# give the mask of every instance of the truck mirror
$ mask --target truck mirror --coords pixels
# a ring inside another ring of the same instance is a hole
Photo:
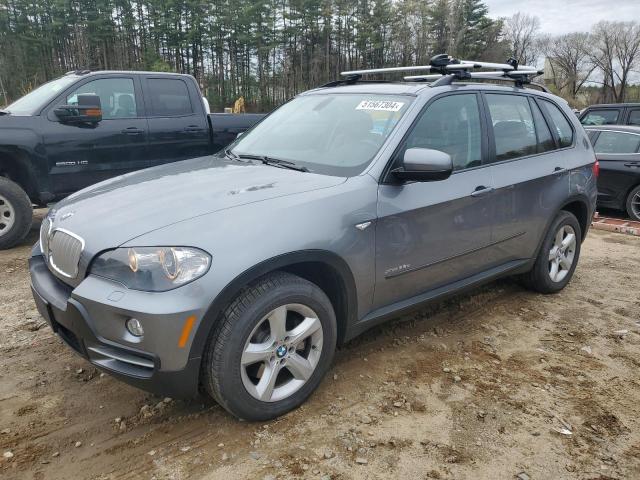
[[[101,101],[99,96],[94,94],[77,94],[77,105],[63,105],[55,108],[54,113],[62,123],[76,124],[79,123],[99,123],[102,119]]]

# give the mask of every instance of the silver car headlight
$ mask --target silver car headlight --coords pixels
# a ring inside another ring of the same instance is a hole
[[[211,263],[211,255],[199,249],[190,247],[132,247],[120,248],[106,252],[95,259],[89,273],[119,282],[131,289],[154,292],[160,292],[174,289],[193,281],[202,276],[208,271]]]

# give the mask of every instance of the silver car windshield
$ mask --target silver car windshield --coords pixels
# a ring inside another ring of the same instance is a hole
[[[291,162],[317,173],[340,176],[352,176],[361,173],[372,160],[413,100],[411,96],[358,94],[324,94],[297,97],[275,111],[250,131],[239,138],[229,149],[235,155],[264,156]]]

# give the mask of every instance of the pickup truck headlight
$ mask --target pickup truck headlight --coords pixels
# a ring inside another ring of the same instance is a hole
[[[155,292],[167,291],[189,283],[204,275],[209,269],[211,262],[210,255],[199,249],[188,247],[132,247],[130,248],[119,248],[105,253],[96,258],[92,265],[90,273],[119,282],[131,289]]]

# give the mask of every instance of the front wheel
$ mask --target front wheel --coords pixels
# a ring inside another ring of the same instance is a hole
[[[239,418],[255,421],[273,419],[301,405],[316,388],[329,368],[335,349],[337,334],[335,314],[330,300],[318,286],[300,277],[284,272],[276,272],[262,278],[241,292],[226,310],[214,329],[205,352],[202,375],[204,389],[228,411]]]
[[[632,190],[629,194],[627,198],[626,205],[627,212],[631,219],[636,221],[640,221],[640,185]]]
[[[547,233],[532,270],[523,276],[525,284],[530,288],[541,293],[555,293],[563,289],[571,279],[577,265],[580,253],[582,235],[580,226],[576,218],[571,212],[561,211],[552,224]]]
[[[0,250],[11,248],[20,242],[27,234],[31,228],[33,211],[31,201],[27,195],[18,184],[4,177],[0,177]]]

